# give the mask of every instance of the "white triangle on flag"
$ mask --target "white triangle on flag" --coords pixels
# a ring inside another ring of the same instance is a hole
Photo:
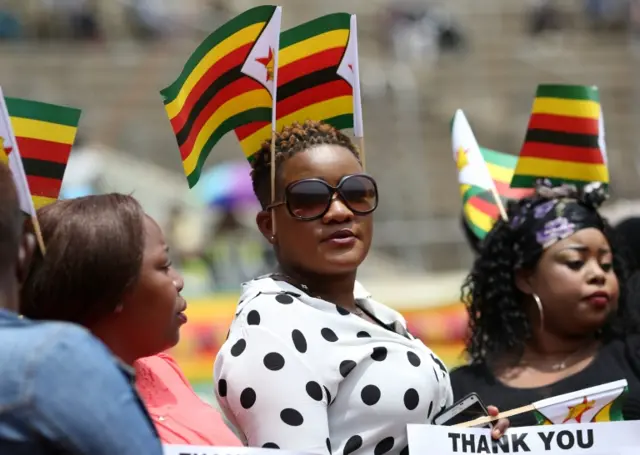
[[[353,90],[354,128],[354,135],[357,137],[363,137],[362,103],[361,99],[359,62],[357,32],[357,22],[356,15],[351,15],[350,22],[350,31],[347,45],[345,52],[337,70],[337,74],[350,84]]]
[[[4,149],[10,151],[8,155],[8,165],[12,173],[13,178],[18,194],[20,209],[27,214],[34,217],[36,213],[31,195],[18,146],[12,127],[2,88],[0,86],[0,136],[2,139]]]
[[[490,190],[494,184],[485,161],[481,154],[479,145],[462,110],[458,109],[455,114],[452,125],[452,149],[454,162],[458,165],[459,184],[464,185],[470,185]]]
[[[241,72],[251,77],[260,83],[270,92],[271,96],[275,98],[277,83],[278,57],[279,43],[282,9],[280,6],[275,8],[273,15],[254,44],[242,67]]]

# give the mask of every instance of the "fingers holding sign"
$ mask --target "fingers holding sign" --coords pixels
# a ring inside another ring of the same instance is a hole
[[[500,439],[504,434],[509,427],[510,423],[508,419],[503,418],[498,420],[492,430],[492,438],[496,440]],[[488,412],[491,417],[495,417],[499,415],[499,409],[494,406],[488,406],[487,409]]]

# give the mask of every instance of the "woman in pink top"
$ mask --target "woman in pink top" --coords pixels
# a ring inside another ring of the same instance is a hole
[[[137,389],[154,421],[162,442],[169,444],[181,444],[227,446],[236,446],[240,445],[238,438],[229,430],[221,416],[215,409],[205,403],[198,397],[175,361],[171,356],[165,353],[140,359],[134,363],[137,380]]]
[[[47,247],[46,256],[35,255],[26,283],[21,290],[21,313],[29,318],[71,321],[83,325],[108,346],[116,357],[126,364],[134,366],[138,374],[136,385],[153,418],[162,442],[198,445],[240,445],[216,410],[198,398],[175,362],[168,355],[160,354],[178,343],[180,328],[186,321],[186,303],[180,294],[184,281],[171,264],[163,233],[155,221],[145,214],[138,202],[132,197],[119,194],[108,194],[55,202],[38,210],[38,217]]]

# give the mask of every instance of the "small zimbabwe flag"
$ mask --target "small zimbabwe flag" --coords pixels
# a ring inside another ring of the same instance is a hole
[[[594,86],[554,85],[540,85],[537,90],[525,139],[511,184],[515,188],[530,188],[534,186],[537,179],[548,179],[554,184],[568,183],[578,186],[583,186],[591,182],[601,182],[608,185],[609,179],[604,146],[604,131],[598,89]]]
[[[254,129],[275,123],[273,104],[277,83],[279,38],[280,34],[281,8],[269,4],[250,9],[227,22],[206,38],[189,58],[176,81],[161,91],[164,105],[179,147],[185,173],[190,189],[197,183],[208,155],[223,136],[234,130],[241,142],[244,129],[255,123]],[[256,139],[261,143],[271,136],[271,127]],[[243,143],[243,149],[248,157],[259,150],[259,145],[248,150]]]
[[[354,90],[349,81],[340,74],[347,57],[352,56],[347,51],[351,30],[351,15],[347,13],[334,13],[317,18],[281,33],[278,72],[277,106],[277,131],[297,121],[301,123],[306,120],[323,121],[339,129],[354,128]],[[255,124],[246,126],[239,129],[238,137],[247,156],[250,151],[258,151],[269,126],[265,121],[262,125]],[[346,67],[353,70],[353,65]]]
[[[533,194],[533,189],[512,188],[508,185],[511,181],[518,158],[516,156],[480,147],[480,152],[486,163],[487,167],[505,207],[507,206],[509,200],[518,200]],[[492,194],[489,190],[469,198],[463,209],[465,221],[471,230],[479,239],[483,239],[491,229],[500,216],[499,210]]]
[[[57,200],[59,195],[64,175],[76,134],[81,113],[80,109],[15,98],[5,97],[6,104],[12,128],[15,136],[34,206],[37,209]]]

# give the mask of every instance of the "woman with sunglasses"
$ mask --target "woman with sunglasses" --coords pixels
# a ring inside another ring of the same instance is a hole
[[[374,453],[408,454],[406,428],[408,423],[429,423],[439,410],[453,403],[447,370],[441,361],[419,340],[410,335],[401,314],[375,301],[356,281],[356,271],[367,255],[372,239],[372,215],[378,204],[378,190],[373,178],[364,173],[357,150],[348,137],[326,124],[308,121],[287,127],[276,136],[276,198],[272,203],[270,188],[270,143],[265,143],[253,163],[252,177],[255,192],[263,208],[257,216],[258,228],[275,249],[279,267],[276,273],[245,283],[228,339],[219,352],[214,369],[217,398],[229,421],[237,427],[249,445],[325,454]]]

